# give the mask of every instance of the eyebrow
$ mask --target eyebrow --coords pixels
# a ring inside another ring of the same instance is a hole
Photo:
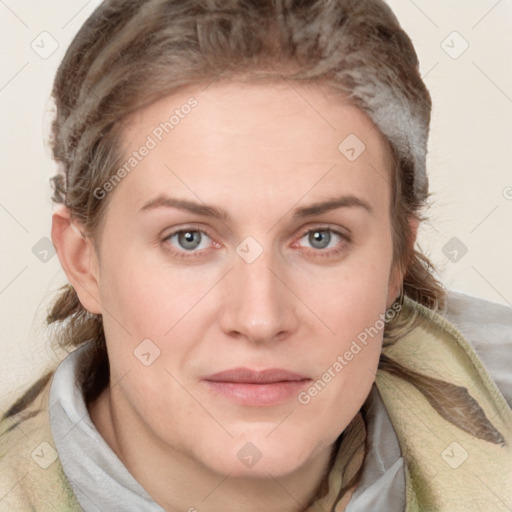
[[[144,204],[139,211],[144,212],[150,211],[162,208],[175,208],[197,214],[203,216],[212,217],[227,222],[231,220],[230,215],[224,210],[220,208],[187,200],[174,198],[164,195],[160,195]],[[315,203],[308,206],[297,208],[293,214],[293,219],[300,219],[325,213],[340,208],[346,208],[359,207],[365,210],[369,213],[373,213],[373,209],[369,203],[353,195],[345,195]]]

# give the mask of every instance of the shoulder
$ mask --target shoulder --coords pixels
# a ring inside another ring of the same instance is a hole
[[[510,497],[511,488],[509,475],[512,470],[512,411],[505,401],[507,379],[500,379],[500,365],[511,365],[505,361],[498,363],[492,354],[501,351],[510,352],[511,326],[509,308],[455,292],[448,292],[446,307],[443,311],[435,311],[405,297],[404,308],[409,311],[403,317],[404,322],[411,321],[405,326],[404,334],[383,349],[383,354],[387,356],[377,375],[376,383],[398,438],[406,464],[406,493],[409,503],[417,499],[415,510],[445,510],[444,504],[457,504],[457,510],[476,510],[479,503],[486,503],[489,509],[499,509],[501,498]],[[495,498],[489,494],[489,487],[474,480],[474,474],[483,474],[492,479]],[[427,490],[423,485],[425,481],[430,482]],[[503,359],[511,358],[508,353]]]
[[[0,421],[0,512],[10,512],[14,510],[63,511],[83,510],[77,504],[70,486],[63,472],[53,440],[49,416],[49,391],[51,383],[51,378],[44,385],[41,391],[26,408]]]
[[[447,301],[445,309],[439,312],[447,320],[454,325],[472,347],[477,354],[508,403],[512,408],[512,375],[510,371],[512,364],[512,308],[476,297],[452,290],[447,293]]]

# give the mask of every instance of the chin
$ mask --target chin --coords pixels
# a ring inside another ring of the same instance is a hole
[[[265,428],[256,433],[253,428],[253,435],[241,435],[228,439],[224,438],[222,442],[212,439],[210,444],[204,443],[201,449],[201,453],[197,454],[205,465],[214,471],[221,474],[230,474],[230,478],[256,478],[283,477],[296,471],[309,462],[312,457],[318,456],[320,452],[326,448],[326,442],[312,440],[311,436],[305,437],[303,431],[301,436],[294,436],[284,430],[278,436],[275,432],[269,435],[269,429]]]

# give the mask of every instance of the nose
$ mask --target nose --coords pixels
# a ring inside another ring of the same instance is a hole
[[[287,286],[287,276],[283,265],[279,266],[267,249],[254,261],[249,263],[237,255],[235,259],[234,267],[227,277],[224,292],[224,303],[220,313],[220,325],[224,332],[230,336],[258,344],[267,344],[282,340],[296,331],[298,323],[297,312],[298,300]]]

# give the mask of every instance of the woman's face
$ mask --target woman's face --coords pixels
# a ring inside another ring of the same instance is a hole
[[[383,315],[398,294],[400,278],[392,279],[392,237],[390,219],[390,155],[378,131],[362,112],[316,86],[220,82],[202,89],[192,88],[163,99],[132,116],[124,130],[126,170],[95,194],[109,198],[95,271],[98,289],[88,290],[98,301],[97,312],[103,315],[111,372],[111,400],[124,412],[140,439],[148,438],[217,472],[234,475],[284,475],[300,468],[331,445],[354,417],[371,389],[381,351]]]

